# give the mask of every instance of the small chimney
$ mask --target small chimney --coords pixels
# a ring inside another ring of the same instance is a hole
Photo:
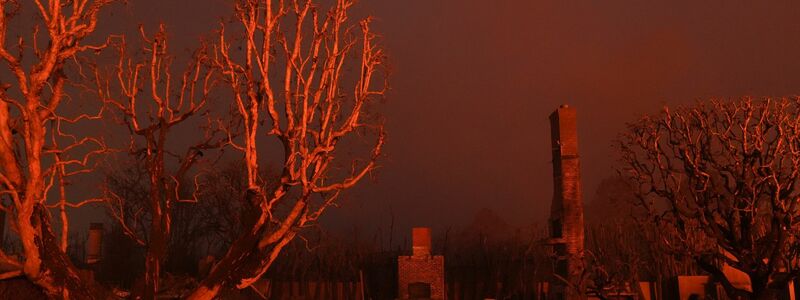
[[[102,252],[103,224],[101,223],[91,223],[89,228],[88,239],[86,246],[86,252],[87,264],[92,264],[98,262],[102,256]]]
[[[431,255],[431,232],[430,228],[426,227],[416,227],[412,229],[412,242],[413,244],[412,253],[414,257],[425,257]]]
[[[432,255],[431,250],[431,229],[428,227],[416,227],[412,229],[412,243],[413,247],[411,256],[398,256],[398,282],[397,299],[416,299],[445,300],[446,298],[444,257],[440,255]]]

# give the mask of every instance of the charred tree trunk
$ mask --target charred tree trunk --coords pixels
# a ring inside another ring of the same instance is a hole
[[[159,283],[162,263],[165,259],[167,244],[169,238],[170,226],[170,215],[169,200],[167,196],[165,182],[164,147],[168,130],[163,118],[161,118],[159,125],[158,135],[153,134],[147,136],[148,142],[148,153],[152,153],[148,159],[148,169],[150,173],[150,193],[151,221],[149,233],[149,241],[146,253],[144,287],[142,294],[143,299],[155,299],[159,290]]]
[[[153,226],[150,232],[150,243],[147,249],[145,268],[144,289],[142,292],[143,299],[155,299],[159,289],[159,285],[161,265],[165,257],[166,239],[159,227]]]
[[[61,248],[60,243],[53,233],[48,214],[41,200],[45,198],[45,186],[44,177],[41,166],[46,130],[43,126],[30,126],[27,130],[26,150],[28,157],[28,179],[23,190],[24,200],[19,204],[16,219],[17,226],[25,257],[23,272],[27,278],[43,289],[48,296],[54,298],[60,298],[93,299],[99,295],[91,287],[95,285],[89,283],[89,279],[79,277],[77,270]],[[29,124],[35,124],[42,123],[37,113],[31,113]],[[32,97],[28,99],[29,103],[39,103],[39,98]],[[37,112],[36,107],[29,107],[30,111]]]
[[[250,230],[246,230],[235,240],[226,254],[213,268],[208,276],[200,283],[200,287],[190,295],[188,299],[196,300],[207,299],[212,299],[217,296],[220,291],[225,288],[231,288],[234,278],[241,277],[242,269],[247,269],[247,265],[253,266],[259,261],[255,259],[252,249],[257,246],[259,239],[263,232],[264,226],[258,225],[260,216],[256,211],[261,211],[254,204],[253,199],[257,193],[248,191],[245,202],[248,206],[243,209],[242,214],[242,220],[243,228],[250,228]]]
[[[166,241],[167,239],[163,230],[162,216],[154,213],[152,218],[149,243],[147,248],[146,255],[144,281],[144,289],[141,293],[143,299],[155,299],[159,290],[159,284],[161,269],[161,265],[165,258],[166,246]]]
[[[243,223],[246,227],[251,229],[244,232],[234,242],[224,257],[213,268],[208,276],[202,281],[200,285],[188,298],[194,300],[210,300],[218,296],[220,292],[226,289],[246,288],[250,284],[244,282],[253,278],[257,279],[261,275],[253,275],[261,273],[269,267],[286,244],[293,239],[295,234],[295,230],[282,230],[283,228],[264,225],[264,215],[256,205],[254,198],[260,198],[256,192],[248,191],[246,197],[250,206],[243,211]],[[264,235],[272,237],[269,243],[264,243]],[[302,204],[296,204],[294,211],[298,211],[297,207],[302,207]]]
[[[39,261],[27,260],[25,266],[25,274],[32,282],[41,287],[50,298],[77,299],[104,299],[104,293],[97,284],[85,278],[80,277],[77,269],[72,263],[67,255],[60,249],[58,240],[52,231],[48,215],[42,206],[37,205],[27,220],[18,220],[19,225],[28,226],[35,231],[33,238],[34,249],[26,249],[26,254],[33,250],[38,255]]]

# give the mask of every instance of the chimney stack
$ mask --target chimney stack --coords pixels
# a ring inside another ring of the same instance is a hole
[[[582,195],[578,146],[577,117],[575,109],[566,105],[562,105],[550,115],[551,126],[552,158],[554,191],[550,218],[551,240],[555,251],[555,273],[562,278],[554,277],[551,282],[552,289],[557,299],[583,299],[564,282],[565,279],[571,286],[580,286],[581,274],[583,274],[584,238],[583,201]]]
[[[413,242],[412,255],[415,257],[431,256],[431,231],[429,227],[416,227],[412,229],[412,244]]]
[[[101,223],[91,223],[89,228],[88,239],[86,246],[86,252],[87,264],[92,264],[98,262],[102,256],[102,252],[103,224]]]
[[[416,227],[412,229],[412,256],[398,256],[398,297],[395,299],[422,299],[443,300],[446,298],[444,256],[431,254],[431,229],[428,227]]]

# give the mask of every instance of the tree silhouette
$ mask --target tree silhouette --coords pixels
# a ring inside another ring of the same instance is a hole
[[[666,108],[658,115],[648,116],[628,125],[628,129],[617,142],[623,166],[619,171],[636,186],[636,201],[647,213],[646,221],[652,222],[662,231],[661,242],[672,254],[693,259],[700,267],[722,283],[729,295],[737,295],[760,299],[772,298],[771,289],[783,287],[800,272],[796,258],[800,243],[797,238],[799,218],[797,181],[800,174],[800,98],[762,99],[744,98],[730,101],[714,100],[673,110]],[[749,275],[750,286],[735,285],[731,277],[738,270]]]

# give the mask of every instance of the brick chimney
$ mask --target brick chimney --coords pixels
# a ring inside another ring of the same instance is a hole
[[[413,242],[412,255],[415,257],[419,257],[430,256],[431,252],[431,229],[427,227],[416,227],[412,229],[412,244]]]
[[[103,227],[103,223],[91,223],[89,228],[88,239],[86,246],[86,254],[87,264],[92,264],[98,262],[102,257],[102,249]]]
[[[576,295],[572,289],[567,287],[563,281],[565,278],[571,285],[579,286],[581,274],[583,273],[584,237],[583,203],[580,174],[580,164],[578,152],[578,139],[576,110],[568,105],[562,105],[550,115],[551,127],[552,157],[554,191],[552,203],[550,221],[551,239],[555,252],[555,273],[564,279],[553,278],[551,284],[553,288],[556,299],[583,299],[581,295]]]
[[[440,255],[432,255],[431,250],[431,229],[427,227],[416,227],[412,229],[412,256],[398,256],[398,299],[424,299],[443,300],[446,298],[444,263],[444,257]]]

